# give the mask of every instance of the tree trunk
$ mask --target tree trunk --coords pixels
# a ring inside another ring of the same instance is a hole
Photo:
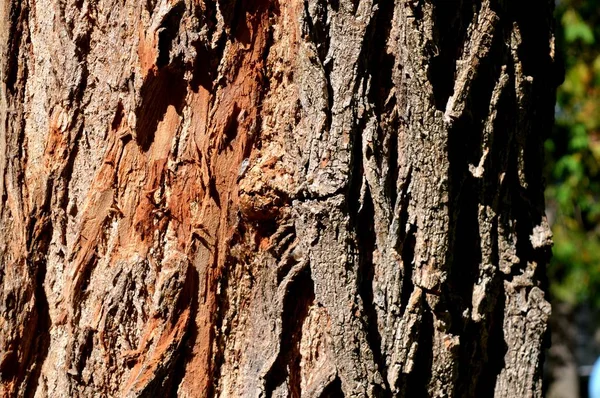
[[[554,97],[552,0],[523,3],[499,1],[267,0],[4,0],[1,4],[0,207],[0,380],[2,396],[221,397],[541,397],[541,365],[549,306],[545,294],[544,273],[552,238],[543,214],[542,139],[552,124]]]

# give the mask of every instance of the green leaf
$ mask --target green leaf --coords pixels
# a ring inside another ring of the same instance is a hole
[[[564,13],[562,20],[564,27],[565,41],[568,43],[573,43],[580,39],[584,44],[593,45],[595,40],[593,31],[588,24],[584,22],[578,13],[575,10],[571,9]]]
[[[569,149],[573,151],[578,151],[588,149],[589,145],[588,136],[585,126],[582,124],[578,124],[572,127],[571,134],[571,138],[569,142]]]

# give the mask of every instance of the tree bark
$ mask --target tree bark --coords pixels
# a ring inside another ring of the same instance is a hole
[[[551,236],[544,214],[541,140],[552,124],[555,85],[551,0],[519,4],[507,1],[257,0],[5,0],[1,3],[0,168],[0,282],[0,380],[1,396],[244,397],[540,397],[542,353],[550,307],[545,296],[544,270],[550,252]]]

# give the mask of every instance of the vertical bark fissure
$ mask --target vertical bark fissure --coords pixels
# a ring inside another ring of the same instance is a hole
[[[288,397],[299,398],[301,394],[300,355],[299,351],[302,334],[302,326],[307,316],[309,307],[314,303],[314,289],[309,267],[303,266],[296,275],[291,275],[293,279],[286,283],[281,317],[282,323],[280,346],[280,350],[276,360],[265,377],[265,389],[267,397],[271,397],[275,389],[288,380]]]

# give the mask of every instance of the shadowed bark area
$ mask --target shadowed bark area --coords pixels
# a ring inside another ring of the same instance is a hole
[[[541,397],[542,350],[550,308],[545,295],[545,270],[552,238],[543,212],[542,139],[553,121],[554,75],[553,1],[536,0],[532,7],[504,1],[260,0],[98,0],[7,0],[0,6],[0,232],[0,396],[46,396],[317,397]]]

